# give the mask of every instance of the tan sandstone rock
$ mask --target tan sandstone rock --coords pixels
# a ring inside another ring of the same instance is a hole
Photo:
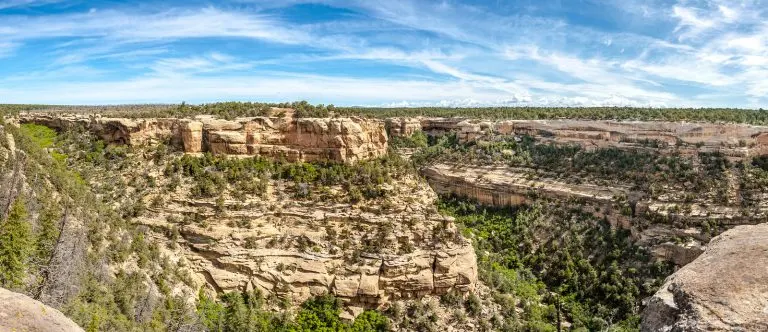
[[[210,152],[215,154],[238,155],[258,155],[274,158],[284,158],[289,161],[325,161],[352,162],[384,156],[387,150],[387,135],[382,121],[357,118],[271,118],[267,117],[237,118],[233,120],[218,119],[210,116],[198,116],[195,120],[183,119],[153,118],[139,119],[109,118],[71,114],[24,113],[18,117],[19,123],[38,123],[54,128],[64,128],[76,126],[84,126],[110,144],[144,145],[159,142],[169,142],[182,148],[188,153]]]
[[[56,332],[69,332],[84,331],[80,327],[71,320],[65,316],[59,311],[29,297],[25,295],[13,292],[0,287],[0,331],[4,331],[31,332],[35,331]]]
[[[642,315],[641,331],[768,331],[768,224],[738,226],[723,233],[712,240],[703,254],[668,278],[663,286],[650,300]]]

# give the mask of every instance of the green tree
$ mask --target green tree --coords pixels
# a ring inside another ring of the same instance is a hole
[[[307,331],[320,332],[343,331],[346,327],[339,317],[341,310],[341,302],[332,295],[326,295],[307,300],[303,305],[296,318],[296,325],[293,331]]]
[[[6,288],[15,288],[22,285],[25,275],[29,256],[33,251],[33,238],[31,228],[27,218],[28,217],[23,198],[19,197],[15,201],[7,218],[0,225],[0,285]]]
[[[40,213],[38,222],[39,227],[36,235],[36,253],[37,259],[41,262],[48,260],[56,244],[60,232],[57,223],[61,218],[61,212],[59,206],[51,201],[50,200]]]
[[[357,317],[352,325],[350,330],[353,332],[384,332],[390,330],[390,323],[389,319],[378,311],[369,310],[364,312]]]

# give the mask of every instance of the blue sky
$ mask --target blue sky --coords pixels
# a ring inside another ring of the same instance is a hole
[[[175,1],[152,2],[23,0],[0,0],[0,103],[114,104],[119,103],[175,102],[199,103],[226,100],[277,101],[303,100],[340,105],[391,106],[591,105],[768,107],[768,2],[727,0],[640,0],[392,1]]]

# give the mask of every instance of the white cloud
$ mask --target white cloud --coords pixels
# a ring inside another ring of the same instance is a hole
[[[6,42],[0,41],[0,59],[6,57],[8,57],[14,54],[19,45],[18,43],[10,42]]]
[[[23,7],[27,7],[38,6],[63,1],[61,0],[6,0],[4,1],[0,1],[0,10],[5,9]]]
[[[17,100],[32,98],[62,98],[61,102],[88,102],[88,95],[77,90],[104,86],[91,99],[103,102],[162,101],[264,98],[364,103],[367,98],[385,103],[395,100],[432,105],[501,105],[524,104],[568,105],[683,105],[696,98],[696,93],[756,99],[767,93],[768,27],[760,3],[708,0],[701,2],[681,1],[672,6],[662,1],[593,0],[623,11],[621,19],[658,22],[658,31],[648,36],[636,31],[614,32],[566,23],[562,20],[496,12],[454,2],[435,3],[411,0],[380,2],[345,0],[326,0],[322,2],[363,12],[362,19],[325,23],[287,22],[272,14],[208,7],[159,11],[127,12],[105,9],[73,14],[29,16],[7,15],[0,20],[0,57],[11,55],[28,41],[66,37],[48,50],[50,59],[33,73],[51,71],[63,77],[77,77],[76,70],[88,73],[90,61],[103,60],[121,65],[120,80],[50,82],[22,84],[24,80],[0,80]],[[176,51],[173,42],[200,38],[223,40],[253,39],[321,52],[285,52],[254,59],[227,49],[227,54],[206,48],[195,55]],[[325,61],[356,60],[400,65],[416,74],[399,74],[385,80],[374,77],[354,79],[353,67],[332,77],[268,71],[262,67],[278,65],[301,68],[322,68]],[[254,7],[286,6],[260,1]],[[28,5],[30,1],[0,1],[0,5],[12,3]],[[705,92],[679,92],[692,86]],[[423,75],[425,70],[438,75]],[[100,78],[96,72],[87,76]]]

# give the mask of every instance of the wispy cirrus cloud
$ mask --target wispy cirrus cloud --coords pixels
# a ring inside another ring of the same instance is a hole
[[[30,7],[41,6],[53,3],[61,2],[63,0],[5,0],[0,2],[0,10],[13,8],[26,7]]]
[[[72,102],[197,101],[228,99],[299,99],[340,104],[461,105],[609,105],[754,106],[767,103],[768,85],[768,26],[765,5],[758,0],[735,1],[707,0],[651,1],[586,0],[580,5],[559,1],[491,3],[404,1],[379,2],[344,0],[270,2],[255,0],[202,6],[174,1],[161,5],[146,2],[139,6],[95,2],[54,11],[40,2],[4,1],[8,8],[39,6],[50,10],[29,14],[0,14],[0,64],[0,72],[20,79],[0,79],[0,99],[39,103],[40,96]],[[57,73],[40,82],[33,78],[43,72]],[[13,65],[25,57],[32,57],[22,68]]]

